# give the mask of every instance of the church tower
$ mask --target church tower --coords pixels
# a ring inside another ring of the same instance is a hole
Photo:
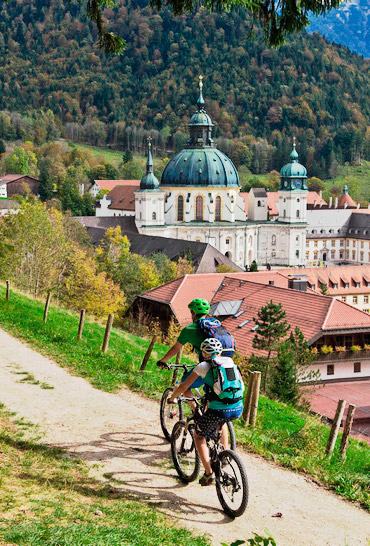
[[[151,139],[149,136],[148,141],[146,172],[140,183],[140,190],[135,193],[135,220],[137,227],[148,226],[164,226],[164,211],[165,193],[160,188],[159,182],[153,171],[153,160],[151,148]]]
[[[279,191],[279,222],[299,224],[306,223],[307,197],[307,171],[305,167],[298,162],[298,154],[296,150],[295,137],[293,143],[293,149],[290,155],[291,162],[282,167],[280,174],[281,177]]]

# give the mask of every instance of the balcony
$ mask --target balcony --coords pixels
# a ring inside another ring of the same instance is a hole
[[[356,361],[361,360],[370,359],[370,350],[366,349],[361,350],[357,351],[348,350],[344,351],[338,351],[333,350],[333,352],[324,354],[319,351],[315,356],[315,362],[321,362],[325,363],[333,361]]]

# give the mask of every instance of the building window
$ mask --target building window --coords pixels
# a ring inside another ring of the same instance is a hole
[[[331,259],[334,259],[335,257],[335,250],[332,250],[331,253]]]
[[[300,216],[300,212],[298,209],[296,212],[296,217],[299,218]]]
[[[299,258],[299,253],[300,255],[299,250],[296,250],[295,255],[296,253],[296,258]]]
[[[349,259],[349,251],[346,251],[346,258]],[[340,256],[341,260],[343,258],[343,254],[341,251]]]
[[[343,259],[343,252],[340,252],[340,259]]]
[[[333,364],[329,364],[328,366],[327,364],[327,375],[334,375],[334,366]]]
[[[334,247],[335,247],[336,242],[333,238],[331,241],[331,246]]]
[[[230,244],[230,240],[228,237],[225,242],[226,242],[226,245],[229,245]]]
[[[316,240],[314,240],[314,247],[318,247],[318,241]]]
[[[314,260],[317,260],[318,258],[318,253],[316,250],[314,253]]]
[[[217,221],[221,221],[221,197],[219,196],[216,197],[215,206],[215,220]]]
[[[299,236],[300,235],[296,236],[296,242],[299,243]]]
[[[361,248],[364,248],[364,243],[365,242],[361,241]]]
[[[310,255],[309,251],[306,251],[306,260],[309,260],[309,253]]]
[[[201,196],[197,196],[196,199],[196,221],[203,221],[203,197]]]
[[[369,296],[368,295],[364,295],[364,303],[368,303],[369,301]]]
[[[261,207],[262,205],[260,200],[258,200],[257,203],[257,207]]]
[[[152,220],[156,220],[156,212],[153,212],[152,215]]]
[[[354,373],[361,373],[361,362],[354,362]]]
[[[364,253],[362,250],[360,253],[360,261],[363,262],[364,258]]]
[[[276,244],[276,235],[272,235],[272,239],[271,242],[272,246],[275,246]]]
[[[177,220],[181,222],[185,221],[184,220],[184,198],[181,194],[179,197],[178,195],[177,206]]]
[[[354,239],[352,242],[352,246],[355,247],[356,245],[356,243]]]
[[[358,303],[358,297],[357,296],[353,296],[353,303],[356,304]]]
[[[286,216],[286,211],[284,208],[283,215],[284,219]]]
[[[354,249],[352,252],[352,260],[355,260],[356,252]]]
[[[342,296],[341,299],[343,302],[346,302],[346,296]]]

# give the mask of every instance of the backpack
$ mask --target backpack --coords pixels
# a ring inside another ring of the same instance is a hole
[[[233,404],[239,401],[243,398],[244,384],[237,366],[234,363],[233,366],[226,367],[214,360],[210,360],[213,383],[213,387],[209,387],[207,395],[209,400],[217,400],[222,402],[225,404]]]
[[[198,325],[205,337],[205,339],[210,338],[215,338],[219,340],[222,344],[223,348],[222,356],[232,357],[235,352],[235,342],[234,338],[227,330],[222,324],[219,320],[213,317],[205,317],[198,319]]]

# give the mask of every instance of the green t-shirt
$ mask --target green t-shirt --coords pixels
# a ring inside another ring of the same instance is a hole
[[[187,343],[192,344],[194,351],[196,351],[199,356],[201,355],[200,346],[203,341],[204,341],[205,337],[203,333],[200,329],[197,323],[193,322],[183,328],[177,341],[183,345]]]

